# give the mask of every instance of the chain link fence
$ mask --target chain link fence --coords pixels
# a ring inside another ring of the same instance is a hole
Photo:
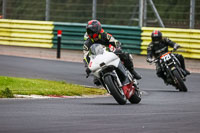
[[[189,28],[190,22],[190,0],[166,0],[168,1],[162,0],[153,0],[158,2],[154,2],[155,5],[161,18],[163,22],[166,27],[177,28]],[[195,23],[194,28],[199,29],[200,27],[200,0],[195,0],[195,13],[194,18],[195,16],[194,25]],[[148,14],[147,19],[147,26],[159,26],[156,19],[154,14],[149,5],[148,4],[147,10]]]
[[[0,14],[2,18],[11,19],[34,20],[41,20],[45,21],[46,20],[50,21],[63,22],[72,22],[85,23],[92,18],[93,0],[0,0]],[[139,0],[97,0],[96,7],[96,18],[104,24],[118,25],[122,25],[139,26],[139,14],[140,16],[139,7]],[[155,6],[165,26],[165,27],[178,28],[189,28],[190,16],[190,0],[153,0]],[[145,18],[143,23],[143,25],[148,27],[151,26],[155,27],[159,27],[158,19],[156,17],[149,3],[147,2]],[[194,28],[199,29],[200,27],[200,0],[195,0],[195,23]]]

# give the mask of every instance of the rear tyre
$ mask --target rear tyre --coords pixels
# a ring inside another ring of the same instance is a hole
[[[138,104],[141,100],[141,95],[139,90],[137,89],[135,89],[134,95],[129,99],[130,103],[134,104]]]
[[[111,93],[111,94],[118,103],[118,104],[122,105],[126,104],[127,100],[122,90],[122,88],[121,90],[117,84],[117,81],[110,75],[109,75],[104,78],[104,82],[109,89]]]
[[[184,82],[180,76],[180,75],[176,69],[175,71],[174,69],[173,74],[177,80],[177,81],[176,85],[179,90],[180,91],[187,92],[188,90],[185,84],[184,83]]]

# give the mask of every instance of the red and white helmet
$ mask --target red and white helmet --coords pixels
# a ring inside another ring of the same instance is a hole
[[[88,21],[88,23],[86,27],[87,35],[88,33],[89,38],[93,38],[93,39],[98,37],[99,33],[103,32],[103,30],[101,26],[101,23],[97,20],[92,20]]]

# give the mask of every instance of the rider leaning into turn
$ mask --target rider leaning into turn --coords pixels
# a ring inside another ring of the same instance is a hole
[[[175,51],[177,49],[181,46],[172,41],[168,38],[164,38],[162,37],[162,33],[160,31],[156,30],[154,31],[153,31],[151,35],[152,41],[148,46],[147,51],[147,62],[151,63],[153,61],[153,57],[155,58],[159,58],[161,54],[168,52],[168,46],[172,47],[172,49],[173,47]],[[190,74],[190,72],[186,69],[184,59],[182,55],[178,54],[174,54],[179,61],[183,70],[185,71],[185,76]],[[163,70],[162,72],[160,64],[158,61],[156,64],[156,69],[157,73],[156,71],[157,76],[161,78],[166,82],[166,77],[164,75]]]
[[[105,32],[104,31],[101,26],[101,23],[97,20],[90,20],[87,25],[86,28],[86,32],[84,36],[84,40],[85,40],[83,48],[84,57],[84,61],[86,65],[88,64],[90,60],[89,55],[89,50],[92,44],[97,43],[107,46],[105,47],[112,47],[112,46],[116,48],[116,50],[119,54],[120,52],[119,57],[122,62],[124,62],[124,66],[131,72],[136,79],[141,79],[141,76],[135,72],[134,68],[131,55],[127,53],[123,52],[122,51],[120,47],[121,43],[117,40],[110,34]]]

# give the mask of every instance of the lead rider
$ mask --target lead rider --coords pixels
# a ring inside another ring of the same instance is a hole
[[[124,66],[128,69],[135,78],[139,80],[141,77],[134,69],[134,68],[131,55],[127,53],[123,52],[122,51],[120,45],[121,47],[121,43],[117,40],[110,34],[105,32],[104,31],[101,26],[101,23],[97,20],[90,20],[87,25],[86,28],[86,32],[84,36],[84,40],[85,40],[83,47],[84,58],[84,62],[86,65],[87,66],[90,60],[89,55],[89,50],[90,48],[94,43],[98,43],[110,48],[113,47],[116,49],[114,53],[118,55],[121,61],[124,62]],[[87,68],[86,71],[87,75],[89,72],[89,71]],[[94,82],[96,85],[95,81]]]

